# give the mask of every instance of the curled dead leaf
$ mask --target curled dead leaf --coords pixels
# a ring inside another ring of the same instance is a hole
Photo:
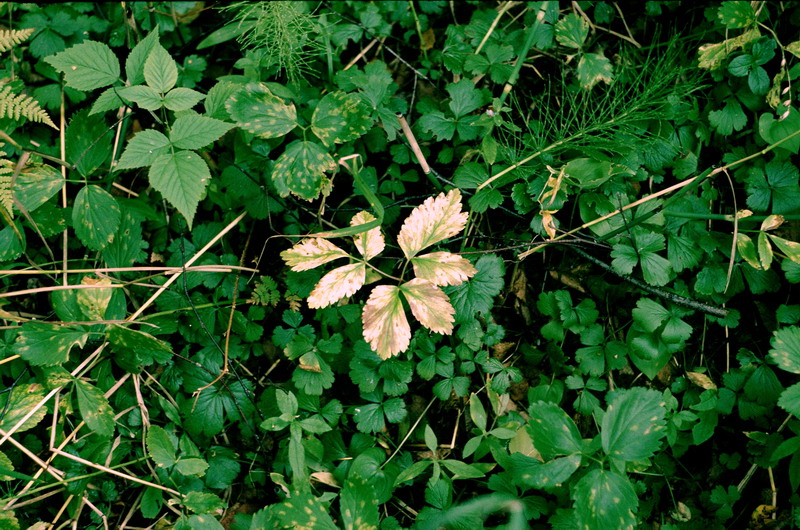
[[[719,387],[712,381],[710,377],[705,374],[696,372],[687,372],[686,375],[689,380],[694,384],[706,390],[715,390]]]

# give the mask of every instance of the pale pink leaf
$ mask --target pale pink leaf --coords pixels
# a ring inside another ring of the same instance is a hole
[[[364,307],[362,314],[363,334],[364,339],[381,358],[387,359],[407,349],[409,345],[411,334],[410,328],[403,307],[400,295],[400,289],[395,286],[382,285],[374,288]]]
[[[324,308],[346,297],[351,296],[363,286],[366,278],[366,265],[362,262],[335,268],[323,276],[308,297],[308,304],[310,308]]]
[[[468,216],[466,212],[461,212],[461,195],[458,189],[449,190],[448,194],[441,193],[435,198],[428,198],[406,218],[398,236],[398,242],[406,257],[411,258],[423,249],[459,233],[464,228]]]
[[[355,246],[363,257],[368,260],[380,254],[385,248],[385,241],[382,233],[380,227],[376,227],[363,233],[353,236]],[[351,226],[356,226],[368,223],[376,219],[373,215],[365,211],[361,211],[352,218],[351,222]]]
[[[425,327],[436,333],[451,334],[453,329],[454,315],[455,311],[448,297],[442,290],[426,280],[420,278],[416,278],[400,286],[400,289],[408,302],[414,316]]]
[[[298,272],[312,269],[334,260],[345,257],[349,257],[348,253],[325,239],[319,238],[306,239],[295,245],[290,249],[281,252],[281,256],[286,263],[293,271]]]
[[[428,254],[417,256],[411,259],[416,277],[427,280],[437,286],[459,285],[470,278],[477,272],[474,266],[466,259],[456,254],[448,252],[434,252]]]

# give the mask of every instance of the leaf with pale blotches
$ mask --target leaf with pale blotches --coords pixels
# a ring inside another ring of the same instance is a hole
[[[334,260],[345,257],[349,257],[349,254],[340,248],[326,240],[321,238],[306,239],[295,245],[290,249],[281,252],[281,256],[286,263],[293,271],[298,272],[312,269]]]
[[[461,211],[461,195],[458,189],[449,190],[448,194],[441,193],[435,198],[429,198],[416,208],[412,212],[405,220],[398,237],[398,242],[406,257],[411,258],[423,249],[459,233],[465,226],[468,214]]]
[[[324,308],[346,297],[352,296],[356,292],[364,285],[366,277],[366,266],[363,262],[359,262],[334,269],[321,278],[307,299],[310,308]]]
[[[376,227],[363,233],[353,236],[355,246],[363,257],[368,260],[374,257],[384,250],[385,246],[385,241],[382,233],[380,227]],[[376,219],[373,215],[365,211],[361,211],[352,218],[351,222],[351,226],[356,226],[368,223]]]
[[[363,334],[364,339],[381,358],[386,359],[395,355],[407,349],[410,341],[411,331],[402,304],[399,287],[394,286],[380,285],[373,290],[362,312]]]
[[[459,285],[473,276],[476,272],[475,267],[466,259],[456,254],[448,252],[435,252],[411,258],[411,262],[413,266],[416,277],[427,280],[437,286]]]
[[[455,311],[445,293],[429,281],[420,278],[416,278],[398,287],[408,302],[413,314],[422,325],[436,333],[451,334],[453,329],[454,315]]]

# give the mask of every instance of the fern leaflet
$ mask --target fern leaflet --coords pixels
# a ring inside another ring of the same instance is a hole
[[[7,117],[17,120],[23,117],[35,122],[44,123],[58,130],[58,128],[52,121],[46,111],[40,107],[37,101],[31,97],[23,94],[14,94],[10,86],[5,84],[0,92],[0,119]]]
[[[9,50],[28,38],[35,30],[35,28],[27,28],[29,29],[15,30],[0,30],[0,52],[4,52]]]
[[[9,161],[2,159],[4,160],[0,160],[0,210],[2,210],[8,214],[8,218],[13,219],[13,213],[12,209],[13,201],[12,190],[13,166]],[[5,156],[4,152],[0,151],[0,156]]]

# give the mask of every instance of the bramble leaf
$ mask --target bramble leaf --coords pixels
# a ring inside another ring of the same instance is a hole
[[[154,47],[159,45],[159,27],[157,24],[148,35],[143,39],[132,49],[125,62],[125,71],[130,85],[139,85],[145,82],[144,71],[144,64]]]
[[[298,272],[309,270],[334,260],[345,257],[349,257],[348,253],[327,240],[322,238],[306,239],[295,245],[290,249],[281,252],[281,256],[284,261],[293,271]]]
[[[436,333],[451,334],[453,329],[454,314],[455,312],[447,296],[444,292],[429,281],[419,278],[415,279],[405,283],[399,287],[408,302],[413,315],[419,320],[421,324]]]
[[[129,169],[150,166],[158,157],[169,153],[170,143],[169,139],[163,134],[153,129],[149,129],[137,133],[128,143],[117,165],[117,169]]]
[[[459,285],[474,275],[478,270],[466,259],[459,255],[448,252],[435,252],[418,256],[411,259],[416,277],[427,280],[437,286]]]
[[[106,44],[94,41],[85,41],[50,57],[45,58],[45,61],[58,71],[64,73],[65,84],[69,87],[85,91],[104,87],[113,84],[119,79],[120,71],[119,61],[112,50]]]
[[[231,129],[234,125],[216,119],[202,116],[183,116],[175,120],[170,135],[170,140],[175,147],[181,149],[199,149],[208,145],[217,140]]]
[[[461,195],[459,189],[452,189],[447,194],[441,193],[435,198],[430,197],[424,201],[422,205],[415,208],[405,220],[398,236],[398,242],[406,257],[410,259],[423,249],[459,233],[466,224],[468,214],[461,211]]]
[[[177,81],[178,75],[177,65],[165,48],[159,44],[155,44],[149,54],[144,66],[144,77],[147,85],[163,95],[169,92],[175,85]]]
[[[381,253],[385,247],[385,241],[382,233],[380,227],[376,227],[365,232],[353,236],[354,243],[360,254],[367,260],[371,259]],[[361,211],[354,216],[351,221],[351,226],[356,226],[368,223],[376,219],[373,215],[365,211]]]
[[[205,161],[193,151],[182,150],[161,155],[154,160],[149,172],[149,182],[171,204],[184,216],[190,229],[199,202],[204,193],[210,179],[209,169]]]
[[[366,265],[362,262],[336,268],[325,275],[317,284],[307,299],[310,308],[324,308],[346,297],[352,296],[356,292],[364,285],[366,278]]]
[[[275,138],[285,135],[297,126],[297,118],[295,106],[291,104],[287,104],[281,99],[273,95],[265,84],[250,84],[233,95],[226,101],[225,106],[228,112],[241,128],[264,138]]]
[[[469,282],[447,289],[452,304],[456,310],[457,317],[460,322],[469,320],[477,313],[485,314],[489,312],[494,302],[494,297],[498,295],[502,289],[504,284],[503,280],[504,272],[502,259],[494,254],[480,257],[475,263],[476,273]]]
[[[403,307],[399,288],[395,286],[382,285],[374,288],[364,307],[362,314],[363,332],[364,339],[381,358],[386,359],[406,350],[410,342],[411,332]]]
[[[611,61],[601,53],[587,53],[582,55],[579,61],[577,69],[577,76],[582,88],[588,90],[601,81],[603,81],[608,84],[612,83],[613,79],[613,73]]]
[[[205,95],[189,88],[177,87],[168,92],[163,99],[163,105],[168,109],[174,111],[179,111],[188,110],[192,108],[203,99],[205,98]]]

